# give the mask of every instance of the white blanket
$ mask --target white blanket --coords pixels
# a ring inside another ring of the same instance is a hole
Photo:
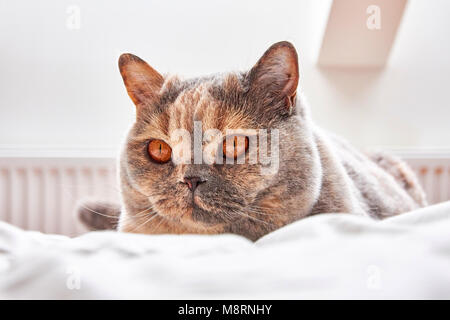
[[[301,299],[308,298],[427,298],[450,299],[450,201],[378,222],[363,217],[346,214],[324,214],[304,219],[283,228],[253,243],[241,237],[232,235],[203,236],[197,235],[141,235],[110,232],[92,232],[76,238],[70,238],[23,231],[0,221],[0,298],[78,299],[83,298],[154,298],[205,299],[228,298],[275,298]]]

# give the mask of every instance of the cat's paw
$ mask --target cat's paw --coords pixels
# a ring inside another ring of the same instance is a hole
[[[94,200],[83,200],[78,203],[77,210],[77,215],[80,220],[88,229],[93,230],[113,230],[117,229],[118,221],[120,214],[121,210],[121,206],[119,204],[110,202]]]

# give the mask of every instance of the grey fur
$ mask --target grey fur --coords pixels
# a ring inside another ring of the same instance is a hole
[[[137,101],[137,120],[129,134],[122,153],[120,164],[121,190],[123,206],[119,227],[121,231],[148,233],[236,233],[253,240],[296,220],[315,214],[332,212],[365,215],[378,219],[408,211],[426,205],[424,193],[412,171],[400,159],[379,153],[366,155],[356,150],[345,141],[318,128],[310,119],[308,109],[302,96],[296,99],[295,90],[298,78],[297,56],[292,44],[282,41],[272,46],[251,71],[244,73],[205,77],[187,81],[166,77],[159,92],[140,96],[152,96],[152,101]],[[157,164],[151,161],[146,153],[146,143],[150,138],[166,139],[172,127],[177,125],[192,132],[192,120],[202,121],[210,127],[222,129],[230,125],[224,120],[238,115],[243,127],[277,129],[280,133],[280,153],[279,170],[275,175],[260,175],[260,164],[220,165],[176,165],[172,162]],[[193,194],[182,182],[184,176],[198,176],[205,181],[195,190],[199,206],[193,202]],[[122,76],[128,77],[126,61],[143,61],[127,57],[121,65]],[[146,90],[135,83],[131,89],[126,82],[128,91],[141,93]]]

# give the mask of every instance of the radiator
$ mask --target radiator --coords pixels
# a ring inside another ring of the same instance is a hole
[[[420,157],[402,158],[407,162],[417,175],[420,182],[426,193],[429,204],[433,204],[450,200],[450,156],[448,157],[424,158]]]
[[[118,188],[116,180],[115,163],[114,159],[86,158],[43,158],[39,159],[27,158],[0,158],[0,220],[5,221],[25,229],[73,236],[78,235],[86,231],[75,216],[75,209],[80,199],[93,197],[118,202]]]
[[[118,187],[116,179],[115,161],[111,158],[0,158],[0,220],[5,221],[25,229],[72,236],[78,235],[86,231],[79,222],[75,214],[76,203],[81,199],[91,197],[118,202]],[[437,158],[423,157],[404,158],[417,174],[426,192],[430,204],[450,200],[450,156]]]

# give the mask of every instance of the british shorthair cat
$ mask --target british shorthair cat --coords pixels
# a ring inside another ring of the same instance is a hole
[[[185,80],[175,76],[163,76],[141,59],[131,54],[123,54],[119,60],[119,67],[127,92],[136,106],[136,120],[129,132],[122,151],[119,170],[120,174],[121,204],[87,203],[79,207],[79,214],[84,223],[94,229],[115,229],[125,232],[156,234],[168,233],[177,234],[193,233],[203,234],[233,233],[255,240],[268,233],[294,221],[320,213],[347,213],[363,215],[378,219],[399,214],[426,205],[425,195],[414,174],[404,162],[392,156],[380,153],[364,154],[356,150],[344,140],[320,129],[312,121],[302,96],[296,94],[299,80],[298,56],[294,47],[290,42],[279,42],[269,48],[250,71],[224,74]]]

